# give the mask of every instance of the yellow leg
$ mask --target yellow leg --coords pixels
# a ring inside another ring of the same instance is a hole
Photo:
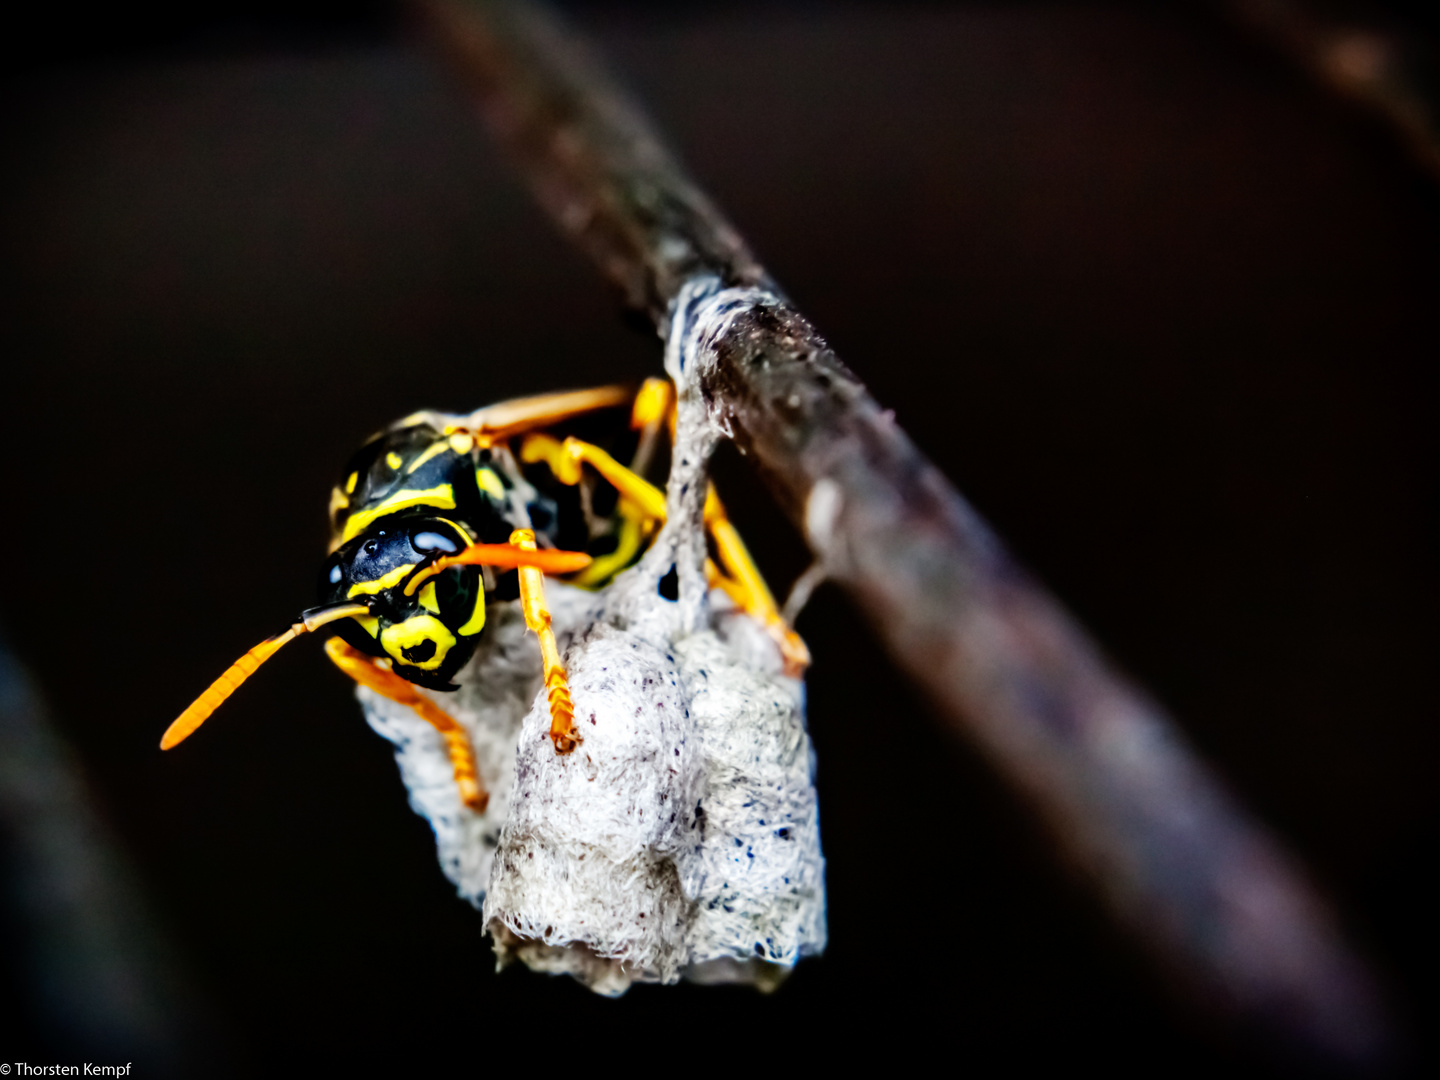
[[[755,564],[738,532],[729,521],[712,485],[707,494],[705,518],[721,564],[729,578],[738,586],[738,591],[726,590],[733,598],[740,594],[739,602],[744,610],[763,624],[780,649],[787,674],[798,677],[812,661],[805,643],[783,618],[765,581]]]
[[[719,580],[712,574],[712,584],[720,584],[745,611],[764,625],[781,650],[787,673],[798,676],[810,664],[810,655],[804,642],[784,620],[767,585],[755,564],[738,532],[730,522],[712,484],[707,493],[705,520],[724,571]],[[569,459],[576,463],[588,464],[647,516],[663,521],[666,515],[664,493],[622,465],[600,448],[570,437],[560,444],[546,436],[536,437],[549,439],[541,454],[538,444],[535,460]],[[556,474],[566,483],[578,483],[578,474],[562,463],[566,475]]]
[[[525,463],[545,462],[560,482],[573,486],[581,481],[581,461],[591,460],[589,455],[596,455],[595,466],[609,480],[604,464],[608,464],[619,470],[625,470],[607,454],[593,446],[569,438],[563,443],[546,433],[531,431],[521,442],[520,458]],[[641,432],[641,443],[627,475],[643,484],[639,477],[651,455],[654,441],[661,425],[669,416],[673,427],[674,397],[672,384],[666,379],[647,378],[634,398],[632,406],[631,428]],[[644,484],[652,495],[660,493],[652,485]],[[572,446],[584,448],[577,453],[571,453]],[[663,507],[663,495],[659,495],[659,503]],[[607,388],[606,394],[615,388]]]
[[[651,377],[646,379],[636,394],[632,407],[631,428],[635,430],[642,430],[660,424],[675,408],[674,389],[669,380]]]
[[[522,566],[518,568],[522,608],[527,627],[536,633],[541,647],[544,678],[552,722],[550,736],[558,754],[569,754],[580,741],[573,722],[574,709],[566,677],[551,624],[551,617],[545,597],[542,571],[532,566]],[[537,550],[533,530],[517,529],[510,536],[510,543],[521,550],[532,551]]]
[[[658,519],[663,521],[664,495],[631,470],[627,470],[607,454],[594,446],[571,439],[562,442],[545,433],[532,433],[525,438],[520,449],[520,458],[526,464],[544,462],[558,481],[570,486],[578,485],[582,478],[582,461],[599,458],[612,469],[609,473],[601,472],[608,479],[615,474],[626,487],[621,488],[617,509],[620,521],[616,547],[611,553],[596,558],[591,566],[570,579],[570,583],[583,587],[590,587],[607,580],[630,563],[640,549],[647,531],[646,524],[657,519],[653,512],[657,505],[661,512]],[[641,500],[639,505],[627,492],[641,490]],[[579,447],[582,458],[571,451]]]
[[[580,463],[567,453],[562,442],[554,437],[542,432],[534,432],[525,436],[520,447],[520,459],[524,464],[545,463],[559,482],[571,486],[579,484],[582,475]]]
[[[748,595],[738,582],[726,576],[714,562],[707,557],[705,565],[708,585],[712,588],[720,588],[740,607],[744,609],[748,599]]]
[[[647,517],[665,521],[665,492],[623,465],[597,446],[572,437],[563,442],[543,432],[535,432],[520,445],[520,459],[526,463],[543,461],[561,484],[577,485],[580,481],[580,465],[588,465],[610,482],[613,488]]]
[[[662,426],[669,420],[669,431],[672,444],[674,437],[675,395],[673,386],[668,379],[652,378],[646,379],[636,396],[632,407],[631,428],[640,433],[636,450],[630,464],[631,472],[644,476],[648,471],[658,444]]]
[[[330,659],[349,677],[388,699],[411,708],[422,718],[436,728],[444,739],[462,801],[476,813],[485,811],[489,796],[479,777],[473,747],[463,727],[409,682],[390,670],[386,661],[379,661],[355,649],[338,637],[332,637],[325,643],[325,650]]]
[[[568,579],[569,583],[582,588],[596,587],[607,582],[635,560],[639,554],[650,531],[648,527],[653,524],[653,519],[647,517],[628,500],[622,498],[617,502],[616,513],[619,519],[616,531],[616,546],[610,553],[596,557],[591,565]]]
[[[642,545],[649,522],[665,520],[665,497],[662,491],[597,447],[569,437],[563,443],[546,433],[532,433],[525,438],[520,449],[521,460],[526,463],[544,462],[559,482],[572,486],[581,482],[583,464],[588,463],[617,489],[620,496],[617,511],[621,519],[616,549],[610,554],[597,558],[592,566],[570,580],[575,586],[588,587],[604,581],[630,563]],[[651,414],[666,407],[668,396],[643,389],[636,402],[636,420],[653,434],[655,426],[663,419],[663,411],[656,417]],[[668,391],[669,384],[659,380],[648,380],[646,386],[658,382]]]
[[[579,483],[579,465],[589,464],[625,498],[631,501],[645,516],[662,521],[666,518],[666,502],[664,492],[616,460],[605,451],[589,443],[570,437],[560,447],[560,456],[574,463],[573,472],[567,470],[564,475],[557,471],[557,478],[566,483]],[[573,475],[573,480],[566,478]]]

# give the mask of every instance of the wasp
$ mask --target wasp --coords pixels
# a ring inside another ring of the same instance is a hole
[[[443,736],[462,800],[478,813],[488,802],[467,733],[425,690],[443,693],[459,689],[452,679],[470,658],[484,630],[487,603],[519,600],[528,630],[538,636],[555,753],[568,755],[582,739],[574,724],[574,708],[545,598],[545,577],[599,590],[641,556],[666,514],[665,493],[650,480],[674,435],[674,387],[665,379],[648,379],[640,389],[612,386],[511,400],[461,415],[424,411],[407,416],[369,440],[351,459],[330,498],[331,548],[318,576],[319,605],[303,612],[289,628],[251,648],[205,690],[166,730],[160,745],[168,750],[187,738],[277,650],[301,635],[329,628],[325,653],[351,679],[413,710]],[[705,506],[709,580],[774,636],[791,674],[799,674],[810,660],[804,643],[787,624],[712,486]],[[629,409],[629,426],[608,448],[569,430],[604,429],[604,414]],[[628,449],[628,464],[615,454]]]

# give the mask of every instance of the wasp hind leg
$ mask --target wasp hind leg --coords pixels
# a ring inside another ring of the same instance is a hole
[[[807,646],[782,615],[769,588],[738,532],[730,521],[712,485],[708,491],[705,512],[706,524],[724,573],[711,568],[712,583],[721,586],[741,608],[763,625],[780,650],[787,675],[798,678],[812,661]]]
[[[468,735],[462,726],[410,683],[373,658],[352,647],[339,637],[331,637],[325,644],[325,651],[333,663],[350,678],[389,700],[411,708],[440,733],[444,740],[461,798],[467,807],[478,813],[486,809],[489,795],[479,777],[474,750]]]

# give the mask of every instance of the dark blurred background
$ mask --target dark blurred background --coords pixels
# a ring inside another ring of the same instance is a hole
[[[1221,1026],[1112,925],[1017,801],[900,680],[846,599],[823,588],[799,621],[816,657],[808,685],[828,868],[831,946],[771,998],[729,989],[639,987],[617,1002],[523,970],[497,974],[476,913],[453,896],[389,756],[314,643],[285,651],[184,748],[162,757],[155,745],[166,724],[236,655],[308,606],[324,544],[326,492],[345,456],[381,424],[422,405],[461,410],[511,396],[656,374],[659,342],[622,321],[615,297],[529,202],[460,95],[391,5],[229,3],[177,17],[159,6],[57,7],[7,36],[4,86],[0,415],[6,444],[0,632],[30,680],[8,666],[1,869],[0,1057],[12,1062],[136,1056],[136,1075],[216,1075],[320,1066],[590,1069],[598,1055],[636,1069],[803,1067],[829,1047],[951,1067],[1104,1064],[1173,1073],[1279,1067],[1246,1033]],[[1435,393],[1438,189],[1389,132],[1213,6],[697,3],[567,4],[800,306],[915,438],[1119,661],[1173,710],[1194,744],[1307,862],[1382,975],[1411,1034],[1411,1072],[1434,1063],[1437,831]],[[735,459],[719,463],[727,502],[779,589],[804,567],[804,550]],[[1395,4],[1383,14],[1434,31],[1429,7]]]

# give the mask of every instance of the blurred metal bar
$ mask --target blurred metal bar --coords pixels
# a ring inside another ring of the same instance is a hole
[[[1372,1062],[1385,1052],[1387,1027],[1367,973],[1342,942],[1333,916],[1280,846],[1227,795],[1159,708],[1113,671],[1079,626],[1010,558],[993,534],[782,295],[737,234],[688,177],[592,57],[544,9],[513,1],[415,0],[423,24],[469,86],[482,113],[551,215],[668,340],[670,362],[689,362],[715,420],[757,464],[829,576],[849,592],[897,661],[1029,801],[1121,921],[1205,997],[1243,1022],[1331,1061]],[[949,823],[933,823],[939,845]]]

